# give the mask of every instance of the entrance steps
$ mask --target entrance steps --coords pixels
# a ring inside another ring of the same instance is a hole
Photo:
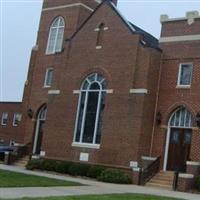
[[[147,184],[146,182],[146,186],[152,187],[156,187],[161,188],[172,190],[173,186],[174,174],[174,172],[170,171],[165,171],[167,172],[161,171],[155,175]]]
[[[18,160],[13,163],[14,166],[25,167],[27,164],[29,160],[29,156],[26,156],[22,157],[22,158]]]

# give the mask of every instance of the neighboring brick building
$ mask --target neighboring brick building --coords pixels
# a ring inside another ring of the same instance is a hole
[[[141,163],[141,158],[161,156],[162,160],[160,168],[167,170],[183,169],[187,160],[200,161],[200,150],[199,146],[200,140],[199,130],[200,122],[200,96],[199,92],[200,66],[200,17],[198,12],[189,12],[185,18],[170,19],[165,15],[161,16],[162,29],[160,42],[151,35],[129,22],[120,14],[115,5],[117,1],[108,1],[67,0],[44,0],[38,35],[37,44],[33,49],[22,104],[16,106],[14,112],[18,111],[18,106],[23,117],[18,128],[8,126],[0,127],[0,137],[6,141],[11,140],[27,145],[31,144],[30,153],[54,159],[84,162],[128,169]],[[0,112],[8,112],[13,109],[12,104],[6,103],[7,107],[0,103]],[[184,156],[174,159],[175,151]]]

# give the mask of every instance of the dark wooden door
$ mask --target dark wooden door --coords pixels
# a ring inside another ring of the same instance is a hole
[[[189,160],[190,160],[190,148],[191,144],[192,130],[190,129],[183,129],[173,128],[171,129],[170,138],[169,148],[168,157],[168,161],[167,170],[178,171],[184,171],[186,166],[186,161]]]
[[[45,121],[40,120],[39,124],[38,135],[37,144],[36,148],[36,152],[35,152],[37,155],[40,154],[42,142],[43,134],[43,126],[45,122]]]

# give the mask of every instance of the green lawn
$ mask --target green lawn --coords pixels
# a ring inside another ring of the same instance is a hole
[[[123,195],[112,195],[94,196],[83,196],[77,197],[79,196],[73,197],[60,197],[42,198],[24,198],[19,200],[177,200],[179,199],[169,198],[161,197],[145,195],[137,195],[125,194]]]
[[[22,174],[23,173],[18,173],[2,170],[0,170],[0,187],[41,187],[60,186],[76,186],[80,185],[79,183],[69,182],[70,181],[65,181],[54,179],[47,178],[38,176]]]

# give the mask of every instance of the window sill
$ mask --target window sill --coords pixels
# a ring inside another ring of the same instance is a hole
[[[45,55],[48,56],[54,55],[58,55],[64,52],[62,51],[64,50],[61,50],[59,51],[48,53],[46,51]]]
[[[19,126],[15,124],[11,125],[14,127],[18,127]]]
[[[96,144],[82,143],[73,142],[72,145],[74,147],[88,148],[95,149],[100,149],[100,145]]]
[[[179,89],[190,89],[191,87],[191,85],[177,85],[176,88]]]

